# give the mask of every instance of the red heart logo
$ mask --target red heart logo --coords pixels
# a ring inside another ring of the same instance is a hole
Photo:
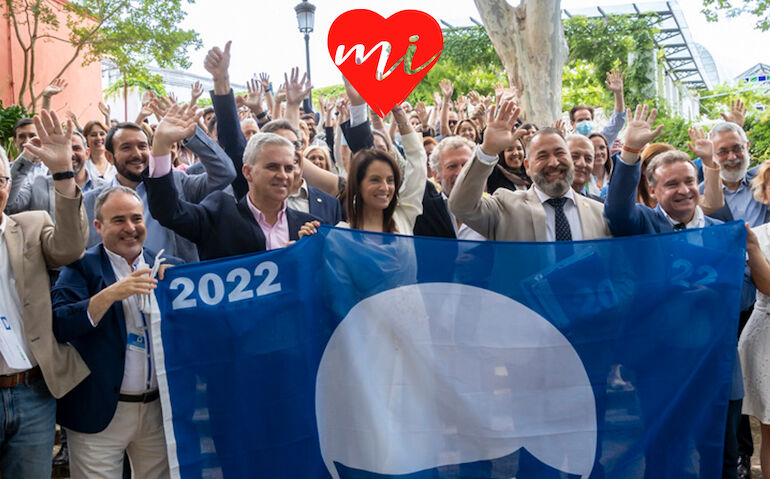
[[[395,105],[404,101],[439,59],[443,46],[443,34],[437,21],[425,12],[414,10],[403,10],[385,19],[375,12],[363,8],[346,12],[336,18],[330,28],[328,36],[328,48],[332,59],[345,77],[379,117],[384,117]],[[405,64],[408,50],[414,51],[411,65]]]

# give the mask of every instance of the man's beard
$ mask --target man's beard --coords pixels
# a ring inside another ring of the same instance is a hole
[[[545,178],[544,169],[532,174],[532,180],[539,189],[552,198],[559,198],[569,191],[574,180],[574,167],[570,166],[563,179],[558,179],[550,183]]]
[[[73,170],[76,175],[80,173],[83,168],[84,164],[84,161],[80,161],[80,159],[73,155],[72,158],[72,162]]]
[[[742,181],[745,177],[750,163],[750,156],[748,151],[744,151],[744,156],[742,160],[735,159],[730,162],[725,162],[720,165],[720,176],[724,182],[735,183]],[[740,168],[728,170],[725,166],[726,163],[737,163],[740,162]]]
[[[115,161],[115,165],[117,173],[130,181],[138,183],[142,181],[142,177],[141,173],[137,174],[129,170],[126,166],[129,162],[133,161],[137,158],[133,158],[123,163]]]

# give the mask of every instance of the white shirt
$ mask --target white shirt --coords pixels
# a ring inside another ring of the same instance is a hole
[[[30,362],[33,367],[38,365],[28,346],[24,329],[21,303],[15,287],[15,280],[11,264],[4,233],[8,223],[8,218],[4,213],[0,212],[0,216],[3,220],[0,224],[0,315],[5,317]],[[0,354],[0,375],[6,375],[18,373],[23,370],[12,369],[8,366],[4,358]]]
[[[469,227],[466,223],[461,223],[458,229],[457,221],[455,216],[448,207],[448,199],[443,192],[441,194],[448,211],[455,234],[457,239],[479,241],[487,241],[485,237]]]
[[[309,214],[309,193],[306,181],[305,182],[304,178],[301,185],[296,194],[289,195],[286,201],[288,207],[295,210],[304,212]]]
[[[154,364],[152,360],[150,326],[139,308],[138,297],[134,295],[122,301],[123,310],[126,326],[127,341],[123,380],[121,386],[121,393],[134,394],[140,394],[157,389],[157,382]],[[143,256],[143,252],[138,256],[133,265],[129,265],[125,258],[114,253],[105,248],[106,253],[109,259],[117,282],[138,269],[148,268]],[[131,337],[140,338],[144,345],[144,350],[139,350],[131,345]]]
[[[696,209],[692,219],[685,226],[686,229],[697,228],[703,228],[705,225],[705,219],[704,215],[700,206],[696,206]],[[669,216],[667,212],[662,208],[661,210],[673,227],[681,222],[675,220]]]
[[[573,189],[569,188],[567,192],[563,197],[568,199],[563,205],[563,210],[570,226],[572,241],[578,241],[583,239],[582,225],[581,225]],[[544,193],[535,185],[535,192],[542,204],[546,215],[546,233],[547,241],[551,242],[556,241],[555,234],[555,210],[547,201],[552,198]]]
[[[108,162],[108,166],[103,176],[93,162],[90,157],[86,161],[86,163],[84,167],[88,173],[89,177],[92,179],[98,178],[104,180],[104,182],[108,182],[112,180],[116,175],[117,171],[114,165]]]

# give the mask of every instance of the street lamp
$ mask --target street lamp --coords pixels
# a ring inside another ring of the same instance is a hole
[[[313,31],[314,27],[314,15],[316,7],[306,0],[304,0],[294,7],[297,17],[299,31],[304,34],[304,37],[306,49],[306,63],[308,80],[310,83],[310,68],[309,45],[309,33]],[[312,109],[312,91],[308,98],[308,104],[309,108],[304,109],[308,112]]]

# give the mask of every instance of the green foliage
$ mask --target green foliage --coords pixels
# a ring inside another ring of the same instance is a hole
[[[670,114],[665,106],[658,109],[658,114],[653,126],[656,127],[661,124],[665,125],[660,135],[654,141],[659,142],[668,143],[683,151],[688,152],[687,143],[689,139],[688,129],[692,127],[692,122],[682,117]]]
[[[770,108],[770,95],[763,92],[764,89],[757,88],[745,83],[741,83],[738,85],[729,85],[724,83],[711,90],[702,93],[700,102],[701,112],[708,117],[714,119],[720,119],[720,112],[726,112],[729,110],[731,101],[741,99],[748,110],[749,114],[754,114],[758,113],[756,105],[764,105]]]
[[[483,95],[493,92],[495,84],[502,83],[507,84],[507,79],[504,73],[502,64],[483,27],[473,25],[473,27],[449,29],[444,30],[444,44],[441,56],[438,61],[410,95],[407,99],[413,104],[418,101],[424,101],[428,104],[433,104],[433,92],[439,91],[438,83],[444,78],[452,80],[455,91],[454,98],[459,94],[464,95],[471,90],[475,90]]]
[[[332,97],[337,97],[341,94],[345,92],[344,84],[337,84],[339,85],[334,85],[316,89],[313,90],[313,98],[316,103],[319,97],[327,98]]]
[[[598,84],[596,80],[596,66],[589,62],[581,60],[576,60],[564,66],[562,85],[562,101],[563,105],[577,105],[581,104],[592,105],[602,105],[607,103],[607,91],[602,84]],[[609,108],[613,108],[610,103]]]
[[[145,70],[144,72],[140,71],[124,74],[122,79],[111,84],[103,90],[104,98],[119,98],[123,96],[126,85],[129,90],[136,88],[142,93],[147,90],[153,91],[156,95],[165,96],[166,92],[162,77],[151,73]]]
[[[13,139],[13,127],[18,120],[30,116],[27,111],[23,106],[13,105],[4,108],[0,101],[0,143],[6,151],[9,160],[13,160],[18,154]]]
[[[735,17],[745,13],[751,14],[757,17],[757,22],[754,28],[767,32],[770,28],[770,0],[736,0],[740,5],[734,6],[732,0],[703,0],[704,7],[702,12],[710,22],[714,22],[718,21],[718,12],[722,11],[726,12],[728,18]]]
[[[600,87],[604,95],[601,102],[591,103],[585,100],[581,102],[563,102],[564,106],[580,103],[599,105],[611,110],[613,103],[612,93],[603,88],[607,72],[614,68],[618,68],[626,73],[625,82],[626,103],[630,105],[649,102],[650,98],[649,88],[654,81],[652,69],[654,50],[654,23],[657,17],[653,15],[637,16],[610,15],[600,18],[593,18],[574,16],[562,22],[566,39],[570,50],[570,59],[565,68],[565,73],[586,63],[594,65],[592,87],[583,93],[590,99]],[[579,90],[574,90],[566,95],[572,98],[581,96]],[[629,57],[638,60],[629,63]]]
[[[747,117],[744,125],[744,129],[747,133],[748,138],[750,142],[750,150],[752,157],[752,166],[770,159],[770,112],[764,112],[763,114],[757,115],[751,115]]]
[[[25,69],[19,91],[18,103],[27,105],[34,112],[39,96],[34,90],[36,68],[36,46],[43,41],[55,41],[69,43],[74,51],[69,58],[56,59],[63,65],[53,77],[42,79],[45,83],[60,77],[76,60],[81,59],[83,66],[104,58],[112,59],[123,76],[137,82],[150,76],[146,67],[151,61],[164,68],[189,68],[187,52],[191,47],[200,48],[201,42],[196,32],[179,28],[179,24],[186,15],[182,8],[182,1],[190,2],[194,0],[82,0],[67,2],[56,0],[4,0],[6,14],[16,38],[22,49]],[[66,13],[66,26],[70,33],[66,38],[59,37],[57,31],[60,25],[54,12],[63,7]]]

